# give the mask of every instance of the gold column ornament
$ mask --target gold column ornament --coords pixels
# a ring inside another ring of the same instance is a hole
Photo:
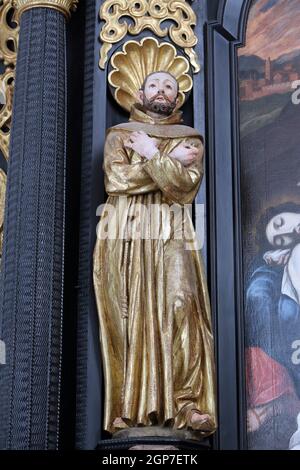
[[[0,0],[0,59],[6,67],[4,73],[0,75],[0,150],[7,161],[9,154],[10,135],[12,115],[12,103],[13,99],[15,67],[17,59],[17,54],[19,34],[19,28],[18,23],[15,17],[15,13],[12,0]],[[4,216],[5,199],[7,178],[5,171],[0,168],[0,260],[2,255]]]
[[[8,68],[3,75],[0,75],[0,150],[3,154],[7,161],[9,152],[10,133],[12,112],[13,86],[14,74],[14,70]]]
[[[193,67],[195,73],[199,72],[200,67],[197,55],[193,48],[197,43],[197,38],[192,27],[196,25],[196,14],[186,0],[105,0],[100,9],[100,18],[105,22],[100,33],[100,37],[102,44],[99,64],[100,68],[104,69],[108,57],[108,53],[112,46],[122,40],[127,34],[136,35],[140,34],[145,29],[151,30],[154,34],[161,38],[169,36],[173,43],[183,49],[188,56]],[[165,21],[172,21],[171,27],[164,27]],[[134,23],[128,23],[125,18],[130,18]]]
[[[71,12],[76,10],[79,0],[13,0],[13,5],[17,11],[17,17],[20,18],[21,14],[25,11],[34,8],[49,8],[57,10],[64,14],[68,19],[71,15]]]
[[[6,159],[8,159],[11,122],[12,112],[12,105],[14,82],[14,68],[16,64],[19,33],[19,27],[15,19],[15,12],[13,12],[12,18],[9,22],[9,16],[13,8],[12,4],[12,0],[4,0],[0,2],[0,60],[2,60],[6,66],[6,69],[3,74],[0,74],[0,150]]]
[[[12,6],[12,0],[4,0],[0,2],[0,60],[3,60],[5,65],[16,64],[16,59],[17,53],[19,32],[19,28],[15,21],[15,14],[12,18],[12,22],[16,25],[12,27],[8,20],[8,16],[13,7]]]

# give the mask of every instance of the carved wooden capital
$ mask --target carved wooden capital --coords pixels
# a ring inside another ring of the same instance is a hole
[[[71,12],[76,10],[77,6],[79,0],[13,0],[13,5],[17,11],[17,16],[20,17],[23,12],[32,8],[49,8],[57,10],[61,12],[68,18],[71,16]]]

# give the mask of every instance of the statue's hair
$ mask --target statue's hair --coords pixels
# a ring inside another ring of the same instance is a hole
[[[175,76],[171,73],[167,71],[160,70],[151,73],[146,76],[140,89],[142,91],[144,91],[145,87],[146,84],[148,79],[153,75],[159,73],[165,73],[172,77],[176,82],[177,84],[177,95],[179,92],[179,85],[177,80]]]
[[[257,224],[256,228],[256,232],[255,241],[257,246],[259,250],[263,252],[269,250],[271,246],[267,239],[266,234],[266,228],[269,222],[276,216],[284,212],[291,212],[295,213],[300,214],[300,204],[292,202],[286,202],[274,207],[274,206],[267,208],[261,216]]]

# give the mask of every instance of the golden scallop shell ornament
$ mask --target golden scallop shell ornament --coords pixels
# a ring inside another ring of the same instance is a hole
[[[159,43],[155,38],[147,37],[138,42],[131,40],[126,42],[123,46],[121,51],[114,52],[110,62],[110,71],[108,77],[109,84],[115,99],[120,106],[129,112],[132,106],[136,101],[137,92],[141,87],[147,75],[154,72],[159,71],[169,72],[177,79],[179,86],[179,102],[177,108],[181,107],[185,100],[185,94],[191,90],[193,85],[190,64],[187,58],[182,55],[179,55],[177,49],[171,44],[167,42],[163,42]]]

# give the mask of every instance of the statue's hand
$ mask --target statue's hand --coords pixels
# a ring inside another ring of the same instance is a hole
[[[132,149],[136,152],[141,156],[147,158],[149,161],[156,154],[158,150],[156,145],[156,141],[150,137],[143,131],[137,131],[131,133],[129,138],[124,142],[125,147]]]
[[[283,249],[277,249],[279,250],[270,251],[266,252],[263,257],[264,261],[269,265],[279,265],[284,266],[287,262],[289,258],[291,253],[291,249],[287,249],[281,250]]]
[[[187,166],[194,162],[199,156],[200,154],[200,149],[197,147],[191,144],[184,142],[175,147],[175,148],[169,155],[173,158],[179,161],[185,166]]]

